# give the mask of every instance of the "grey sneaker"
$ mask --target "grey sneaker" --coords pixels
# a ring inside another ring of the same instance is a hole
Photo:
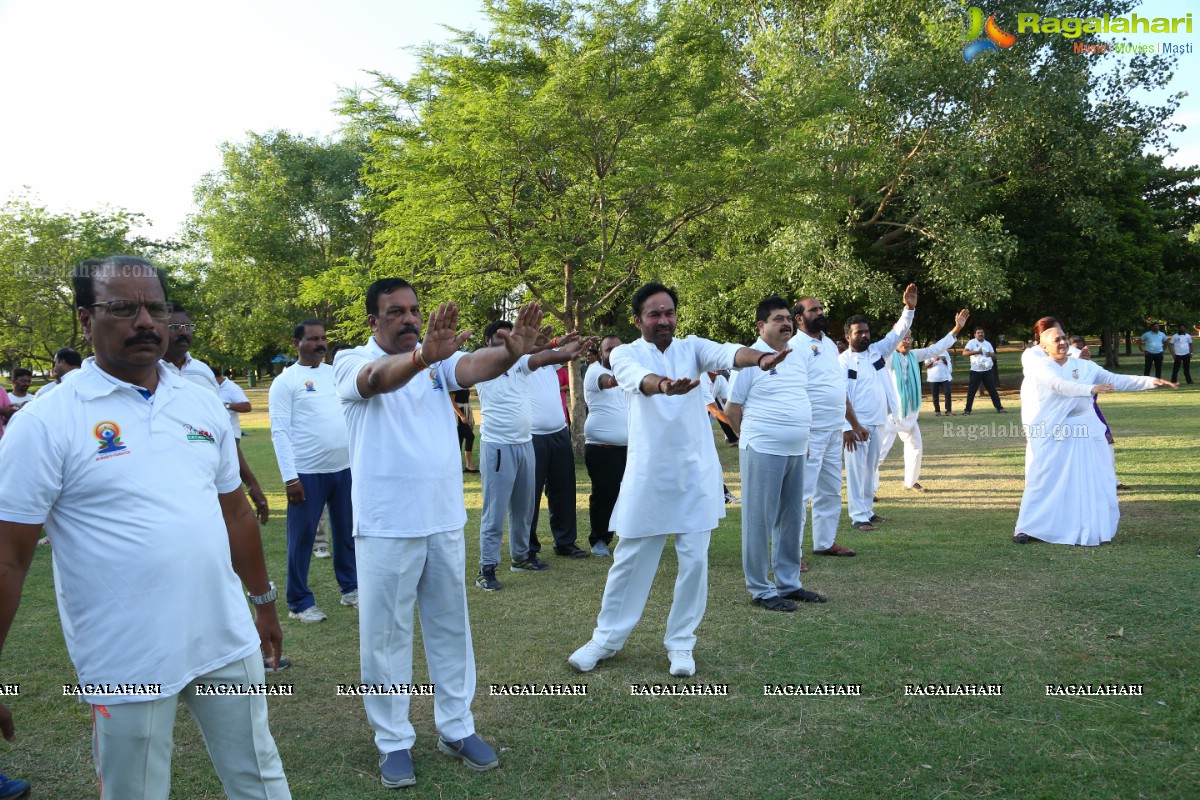
[[[341,594],[340,605],[357,608],[359,604],[359,598],[358,589]]]
[[[600,661],[611,658],[617,651],[600,646],[590,639],[586,644],[569,656],[568,663],[580,672],[588,672],[594,669]]]
[[[591,552],[593,556],[602,557],[611,557],[611,552],[605,543],[601,541],[591,546]]]
[[[486,591],[497,591],[503,588],[501,583],[496,578],[496,565],[485,565],[481,567],[475,583],[477,587]]]
[[[382,786],[389,788],[399,788],[415,785],[416,781],[410,751],[409,749],[391,751],[385,755],[380,755],[380,767]]]
[[[331,553],[329,549],[326,545],[317,545],[312,552],[314,556],[319,559],[326,559],[331,558]]]
[[[689,677],[694,675],[696,670],[696,665],[691,650],[669,650],[668,654],[670,661],[670,674],[679,677]]]
[[[327,620],[327,615],[314,605],[301,612],[295,612],[289,611],[288,618],[308,623],[317,623]]]
[[[486,771],[499,766],[499,760],[493,748],[474,733],[469,736],[456,742],[450,742],[439,736],[438,743],[438,749],[445,754],[461,759],[468,768],[477,771]]]

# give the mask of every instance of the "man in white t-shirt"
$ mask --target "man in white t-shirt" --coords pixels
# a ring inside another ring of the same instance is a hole
[[[825,596],[803,588],[801,577],[801,543],[805,518],[804,506],[805,466],[812,414],[808,391],[809,375],[804,357],[793,357],[767,371],[748,369],[737,373],[726,410],[738,440],[742,486],[742,557],[746,586],[752,598],[752,604],[770,611],[795,612],[795,601],[825,603]],[[755,313],[759,337],[752,347],[759,352],[776,354],[788,348],[794,332],[789,306],[783,298],[773,295],[761,300]]]
[[[182,700],[197,721],[227,797],[285,799],[291,796],[268,724],[266,697],[235,692],[237,688],[264,686],[263,658],[276,662],[282,638],[257,524],[240,490],[236,453],[227,415],[213,394],[196,388],[162,364],[170,312],[163,273],[144,259],[118,256],[83,263],[73,276],[79,322],[95,353],[71,381],[22,411],[0,448],[0,634],[9,631],[43,523],[54,545],[54,584],[67,647],[92,710],[94,759],[103,796],[131,800],[168,797],[172,743],[177,705]],[[11,725],[9,711],[0,704],[0,728]],[[248,615],[243,583],[256,613]]]
[[[56,351],[51,370],[51,375],[55,380],[45,385],[38,390],[35,397],[40,398],[47,397],[63,383],[70,375],[82,366],[82,356],[72,348],[63,347]]]
[[[434,716],[440,752],[462,759],[473,770],[487,770],[500,765],[494,750],[476,734],[470,705],[475,692],[476,676],[466,599],[464,530],[466,514],[455,420],[447,394],[502,375],[533,347],[542,315],[536,303],[525,307],[516,315],[514,328],[496,333],[502,344],[469,354],[458,351],[471,332],[457,333],[458,308],[446,303],[430,314],[423,342],[421,309],[414,288],[403,279],[393,278],[374,281],[366,292],[367,319],[373,334],[366,345],[339,352],[334,362],[335,381],[349,430],[358,569],[361,679],[368,685],[412,685],[413,611],[418,610],[430,680],[435,685]],[[364,707],[375,736],[383,785],[393,788],[415,784],[411,751],[416,735],[409,718],[409,694],[364,695]]]
[[[218,395],[229,414],[231,426],[237,439],[241,439],[243,434],[240,424],[239,415],[252,412],[252,406],[246,394],[232,378],[229,370],[222,372],[213,371],[218,384]]]
[[[720,344],[697,337],[675,339],[677,294],[661,283],[649,283],[635,292],[631,308],[642,338],[614,349],[611,358],[613,373],[630,406],[628,460],[611,525],[621,537],[605,585],[601,608],[591,639],[568,658],[570,665],[585,673],[620,650],[642,615],[667,537],[673,534],[679,571],[664,640],[673,676],[693,676],[695,631],[703,616],[707,597],[707,555],[711,532],[726,513],[721,490],[721,469],[703,401],[697,389],[702,372],[736,367],[774,368],[789,352],[765,353],[735,344]]]
[[[611,368],[611,352],[622,343],[617,335],[609,334],[600,341],[598,361],[589,366],[583,378],[585,398],[588,410],[584,428],[585,440],[584,458],[593,489],[589,497],[589,517],[591,528],[589,539],[592,555],[608,558],[614,534],[610,524],[613,509],[617,500],[626,465],[628,445],[628,405],[624,391],[620,391]]]
[[[1173,357],[1172,377],[1170,382],[1174,383],[1178,382],[1178,378],[1181,367],[1188,385],[1193,383],[1190,373],[1191,347],[1192,338],[1188,333],[1185,325],[1181,324],[1178,327],[1178,332],[1170,337],[1169,343]]]
[[[875,531],[875,525],[887,519],[874,513],[875,477],[888,416],[899,411],[899,404],[894,385],[886,372],[886,361],[912,325],[918,294],[916,284],[909,284],[904,293],[905,308],[891,330],[878,343],[872,343],[869,321],[862,315],[852,316],[846,320],[844,327],[850,348],[838,357],[847,379],[847,394],[859,424],[870,433],[853,451],[847,450],[846,461],[847,504],[853,528],[860,531]]]
[[[1150,329],[1138,337],[1138,349],[1143,352],[1145,360],[1143,376],[1149,376],[1152,365],[1155,372],[1155,377],[1161,378],[1164,351],[1168,340],[1167,336],[1161,331],[1158,322],[1150,324]]]
[[[33,400],[35,395],[28,391],[32,381],[33,375],[32,371],[24,367],[13,370],[13,389],[9,394],[10,402],[15,406],[20,407]]]
[[[535,489],[535,455],[532,437],[534,409],[531,402],[529,382],[538,371],[554,381],[552,404],[542,403],[542,411],[561,421],[563,417],[553,365],[568,361],[582,351],[576,335],[572,334],[552,343],[565,345],[561,350],[540,346],[494,379],[480,382],[476,387],[482,416],[480,458],[481,464],[482,508],[480,522],[480,566],[475,586],[486,591],[497,591],[503,587],[495,575],[499,560],[505,522],[508,518],[511,567],[512,572],[537,572],[549,568],[531,549],[530,534],[537,496]],[[511,322],[500,320],[487,325],[484,334],[485,347],[507,348],[507,337],[500,334],[514,329]]]
[[[213,392],[219,396],[219,386],[214,372],[207,364],[192,357],[190,351],[195,328],[186,309],[180,303],[172,303],[174,310],[167,327],[169,338],[163,360],[179,376]],[[240,442],[235,438],[239,467],[239,472],[262,525],[269,521],[269,507],[267,499],[240,448]]]
[[[323,361],[328,345],[325,325],[313,318],[295,325],[292,334],[299,358],[273,381],[268,394],[271,436],[287,498],[287,600],[290,618],[313,624],[328,618],[317,606],[307,581],[318,523],[325,507],[329,507],[334,573],[341,592],[341,605],[356,607],[358,600],[357,570],[353,536],[352,488],[347,424],[336,391],[333,367]]]
[[[970,356],[969,387],[963,415],[971,415],[974,399],[981,385],[987,391],[997,413],[1006,413],[999,396],[996,375],[996,350],[987,340],[984,328],[975,328],[974,337],[964,345],[964,353]]]

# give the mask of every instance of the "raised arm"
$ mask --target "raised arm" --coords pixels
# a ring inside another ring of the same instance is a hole
[[[905,304],[900,316],[887,335],[874,345],[876,349],[884,359],[893,352],[899,342],[912,326],[918,297],[918,289],[916,284],[909,284],[906,288],[903,295]]]
[[[503,346],[483,348],[465,356],[456,363],[455,381],[463,389],[497,377],[506,371],[533,348],[538,336],[542,313],[537,303],[530,303],[519,310],[512,330],[500,329],[493,337],[502,340]]]

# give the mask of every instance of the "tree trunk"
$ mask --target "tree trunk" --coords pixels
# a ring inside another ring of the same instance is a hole
[[[1125,355],[1129,356],[1132,355],[1131,332],[1127,330],[1125,333]]]
[[[1112,371],[1119,367],[1119,362],[1117,352],[1117,347],[1119,334],[1117,330],[1110,327],[1102,328],[1102,340],[1103,350],[1105,357],[1105,369]]]

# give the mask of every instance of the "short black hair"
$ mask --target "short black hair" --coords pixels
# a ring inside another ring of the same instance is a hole
[[[102,258],[85,260],[72,271],[72,280],[76,307],[89,307],[95,303],[94,279],[98,277],[110,277],[125,276],[136,277],[153,274],[158,279],[162,288],[164,298],[168,298],[168,286],[165,272],[158,266],[143,258],[127,255],[113,255]]]
[[[416,294],[415,288],[406,280],[399,278],[383,278],[375,281],[368,287],[365,302],[368,315],[379,315],[378,299],[380,295],[388,294],[403,288],[410,288]]]
[[[77,351],[71,348],[65,347],[58,350],[54,355],[54,362],[61,361],[75,367],[81,367],[82,363],[82,357]]]
[[[804,296],[797,300],[795,305],[791,310],[794,317],[801,317],[805,312],[804,306],[807,301],[812,300],[818,300],[820,303],[819,298],[811,296]]]
[[[791,312],[788,303],[781,297],[777,295],[770,295],[759,302],[756,312],[756,322],[764,322],[768,320],[772,312],[781,309]]]
[[[172,314],[182,313],[190,316],[188,311],[181,303],[175,302],[171,302],[171,306]]]
[[[13,379],[24,377],[28,377],[32,378],[33,374],[31,370],[27,368],[19,367],[14,370],[12,374]]]
[[[844,326],[844,331],[846,335],[850,334],[854,325],[859,324],[866,324],[870,327],[870,321],[865,315],[853,315],[846,320]]]
[[[505,320],[497,320],[487,325],[484,330],[484,338],[485,342],[489,340],[501,329],[512,330],[514,327],[512,323]]]
[[[658,282],[650,282],[638,289],[633,296],[631,305],[634,316],[640,317],[642,307],[645,301],[651,296],[658,293],[667,293],[671,298],[677,310],[678,308],[678,296],[675,290]]]
[[[306,328],[313,325],[322,327],[324,329],[326,328],[325,324],[319,320],[310,318],[302,321],[295,326],[293,330],[293,341],[299,341],[304,337]]]

